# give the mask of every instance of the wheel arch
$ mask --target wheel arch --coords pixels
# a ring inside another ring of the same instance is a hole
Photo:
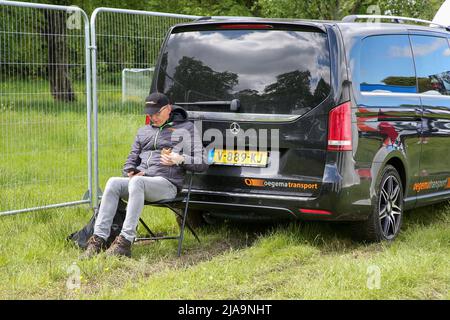
[[[403,153],[397,150],[385,155],[383,161],[374,161],[372,164],[372,174],[371,195],[371,199],[375,194],[376,186],[380,178],[380,174],[387,165],[393,166],[397,171],[400,176],[403,188],[403,196],[406,197],[409,184],[408,172],[409,172],[406,159]],[[383,154],[379,154],[379,158]]]
[[[406,198],[407,190],[407,180],[406,169],[405,165],[402,160],[398,157],[395,156],[391,158],[386,162],[384,167],[388,165],[390,165],[394,167],[397,171],[400,176],[403,187],[404,198],[405,196]]]

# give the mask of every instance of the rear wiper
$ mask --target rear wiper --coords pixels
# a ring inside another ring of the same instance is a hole
[[[234,111],[235,112],[239,111],[240,107],[240,100],[238,99],[234,99],[230,101],[207,101],[187,102],[176,102],[173,104],[182,106],[183,105],[200,105],[219,106],[230,105],[230,111]]]

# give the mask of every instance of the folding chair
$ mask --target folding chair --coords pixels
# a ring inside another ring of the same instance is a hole
[[[151,240],[157,240],[178,239],[178,250],[177,254],[179,258],[181,254],[182,244],[184,237],[184,230],[186,225],[188,228],[200,244],[200,240],[195,232],[192,228],[187,221],[189,202],[192,183],[194,172],[189,172],[186,173],[189,178],[188,188],[188,192],[185,196],[178,194],[175,198],[171,199],[163,200],[152,202],[145,201],[145,205],[160,207],[166,207],[172,210],[177,216],[181,218],[182,222],[180,229],[180,234],[177,236],[156,236],[150,229],[141,217],[140,221],[149,234],[149,237],[139,237],[135,239],[135,242]],[[175,205],[180,203],[184,203],[184,209],[183,214],[179,214],[174,207]]]

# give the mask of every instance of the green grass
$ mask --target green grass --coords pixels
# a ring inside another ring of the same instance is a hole
[[[345,228],[339,225],[310,223],[269,226],[257,226],[227,223],[200,229],[201,245],[188,233],[182,257],[176,258],[176,241],[169,241],[134,245],[132,259],[109,258],[101,255],[91,260],[78,261],[80,250],[64,240],[67,235],[83,226],[92,214],[85,208],[58,209],[2,218],[0,229],[0,299],[109,299],[113,298],[124,299],[449,299],[450,279],[449,259],[450,255],[450,206],[443,204],[407,212],[402,233],[395,242],[369,245],[352,242]],[[143,214],[154,230],[172,233],[178,231],[173,215],[166,210],[147,207]],[[379,289],[368,289],[368,267],[378,267],[381,274]],[[68,268],[75,263],[80,271],[80,288],[69,290],[66,285],[68,278],[75,275]]]
[[[176,258],[177,243],[173,241],[134,245],[132,259],[107,258],[103,254],[89,261],[78,261],[80,251],[65,239],[71,233],[81,228],[89,219],[92,213],[85,207],[58,209],[0,217],[0,299],[112,299],[332,299],[449,299],[450,279],[450,204],[442,204],[409,212],[405,215],[403,231],[395,242],[369,245],[352,242],[346,228],[338,224],[300,223],[266,226],[258,226],[227,223],[200,229],[201,245],[187,232],[182,258]],[[11,99],[0,96],[0,207],[0,211],[18,209],[30,206],[80,200],[87,188],[86,118],[85,105],[81,96],[75,103],[54,103],[49,94],[31,98],[25,94]],[[102,188],[108,177],[119,174],[137,129],[143,122],[143,116],[137,114],[137,105],[122,106],[117,88],[102,86],[106,91],[100,95],[99,135],[100,151],[100,179]],[[178,228],[172,213],[164,209],[146,207],[142,215],[153,230],[175,233]],[[381,277],[379,289],[369,289],[367,284],[372,275],[371,268],[378,268]],[[15,83],[16,87],[7,89],[15,92],[34,92],[33,84],[23,84],[21,91],[17,87],[22,83]],[[66,283],[75,277],[81,281],[79,289],[69,290]],[[44,91],[46,83],[34,83],[38,91]],[[80,274],[73,273],[69,267],[79,268]]]

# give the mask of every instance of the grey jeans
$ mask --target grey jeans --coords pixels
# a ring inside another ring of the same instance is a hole
[[[106,185],[100,206],[94,229],[94,234],[106,240],[109,237],[112,224],[118,205],[119,199],[128,199],[126,217],[120,234],[130,241],[133,242],[136,235],[136,229],[145,201],[158,201],[164,199],[171,199],[176,197],[177,191],[176,186],[166,179],[162,177],[135,176],[131,178],[114,177],[109,179]]]

